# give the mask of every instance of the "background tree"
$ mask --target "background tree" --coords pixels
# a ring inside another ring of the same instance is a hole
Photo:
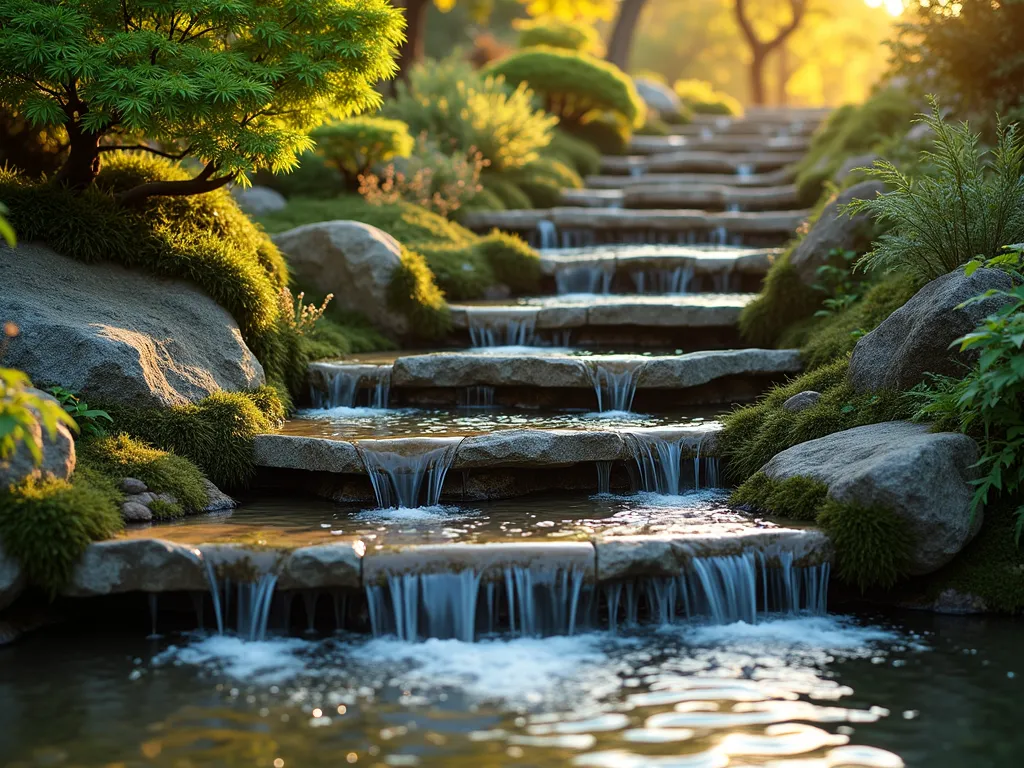
[[[735,16],[741,31],[751,51],[752,56],[750,67],[751,97],[754,104],[763,105],[767,100],[765,81],[765,66],[770,54],[781,47],[803,21],[808,5],[808,0],[788,0],[790,18],[788,22],[776,27],[774,34],[762,39],[756,28],[757,24],[752,15],[748,0],[735,0]]]
[[[635,34],[641,14],[648,0],[621,0],[609,40],[607,54],[607,60],[624,70],[628,69]]]
[[[89,187],[98,175],[102,153],[135,148],[174,159],[194,158],[202,165],[192,179],[144,183],[121,194],[122,202],[135,203],[154,195],[189,195],[213,190],[263,167],[275,172],[295,167],[297,154],[313,146],[307,133],[331,116],[346,116],[381,103],[374,84],[395,72],[394,55],[402,36],[402,16],[385,0],[162,0],[67,0],[59,4],[42,0],[0,0],[0,106],[23,116],[39,128],[64,128],[68,137],[68,156],[55,178],[76,191]]]

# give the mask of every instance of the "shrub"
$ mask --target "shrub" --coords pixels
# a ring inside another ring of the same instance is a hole
[[[167,451],[155,449],[123,433],[113,436],[100,437],[79,441],[77,448],[79,461],[85,466],[117,483],[123,478],[130,477],[141,480],[153,493],[166,493],[176,497],[180,508],[178,516],[185,512],[198,512],[205,508],[209,502],[202,472],[190,461]]]
[[[538,253],[518,236],[505,233],[495,230],[478,241],[476,249],[490,266],[498,282],[508,286],[514,294],[530,294],[538,291],[542,275]]]
[[[694,79],[681,79],[676,82],[673,88],[685,106],[694,113],[701,114],[738,116],[742,114],[743,110],[739,101],[731,95],[715,90],[711,82]]]
[[[601,56],[603,47],[600,35],[592,25],[581,22],[575,22],[549,17],[517,21],[515,25],[519,32],[518,43],[519,48],[551,47]]]
[[[581,177],[596,174],[600,171],[601,160],[600,153],[591,143],[576,137],[560,129],[555,129],[552,134],[551,144],[543,151],[544,155],[561,161],[576,171]]]
[[[872,587],[890,588],[907,573],[913,550],[913,538],[905,521],[889,509],[877,506],[867,507],[841,503],[827,498],[817,518],[817,522],[829,537],[836,549],[836,574],[841,580],[856,586],[863,592]]]
[[[546,111],[558,117],[563,127],[569,124],[582,124],[602,113],[610,113],[623,121],[626,127],[642,125],[645,115],[645,108],[630,78],[614,65],[585,54],[555,49],[528,49],[514,54],[492,65],[485,71],[490,75],[502,76],[510,83],[518,85],[527,84],[543,101]]]
[[[517,171],[507,174],[508,180],[512,182],[528,197],[532,208],[550,208],[560,205],[562,201],[562,190],[567,188],[576,189],[582,188],[584,182],[575,171],[560,161],[549,158],[540,158]]]
[[[489,265],[478,252],[476,244],[456,244],[422,243],[415,246],[415,253],[423,257],[437,285],[449,300],[464,300],[482,297],[490,286],[494,284],[495,278]]]
[[[539,151],[549,143],[551,130],[557,120],[534,107],[532,94],[527,84],[519,83],[508,89],[503,77],[474,71],[466,62],[451,59],[441,62],[429,62],[413,67],[408,84],[399,83],[396,95],[385,108],[385,114],[406,123],[413,134],[426,133],[445,153],[480,154],[493,173],[520,167],[536,158]]]
[[[462,205],[455,213],[453,217],[455,220],[461,223],[465,214],[474,211],[490,212],[507,210],[507,207],[501,198],[482,181],[480,190],[469,200]]]
[[[0,488],[0,537],[8,554],[18,561],[31,583],[42,588],[53,597],[71,579],[75,565],[90,543],[115,536],[123,527],[118,503],[119,495],[111,481],[84,468],[76,472],[70,482],[53,478],[29,478],[7,488]]]
[[[990,155],[978,149],[979,137],[964,123],[954,127],[942,121],[937,104],[933,103],[932,114],[921,118],[935,133],[935,151],[925,153],[925,159],[936,168],[935,174],[912,179],[887,162],[877,162],[873,175],[893,188],[892,192],[867,201],[855,200],[845,209],[851,213],[868,212],[884,225],[891,225],[891,229],[877,239],[872,250],[858,263],[865,268],[887,271],[904,270],[923,283],[948,273],[976,258],[997,257],[1004,244],[1024,241],[1024,147],[1015,125],[999,127],[997,148]]]
[[[403,247],[401,255],[401,268],[396,270],[392,275],[389,287],[389,306],[405,315],[409,320],[412,334],[424,339],[434,339],[444,335],[450,328],[451,323],[449,310],[443,295],[434,282],[434,277],[422,255]]]
[[[407,125],[397,120],[391,120],[379,117],[355,117],[320,127],[311,136],[316,140],[318,152],[345,177],[348,188],[355,190],[359,184],[359,177],[370,172],[373,167],[395,159],[407,157],[412,153],[414,142]]]
[[[599,152],[599,164],[600,154],[613,155],[623,155],[627,153],[632,135],[632,129],[613,114],[599,113],[583,122],[576,124],[563,124],[563,128],[572,136],[589,144]]]
[[[121,194],[121,200],[138,202],[151,195],[207,193],[262,167],[277,171],[291,167],[297,154],[312,146],[306,133],[332,114],[350,114],[379,104],[376,82],[394,74],[394,56],[403,33],[400,13],[384,0],[330,0],[295,8],[264,0],[242,0],[216,7],[178,3],[122,2],[116,9],[102,3],[53,4],[44,0],[0,4],[0,73],[5,103],[40,127],[65,127],[71,152],[57,177],[75,191],[94,183],[103,149],[115,149],[117,143],[133,143],[140,135],[166,146],[171,155],[196,157],[204,167],[195,177],[135,186]]]
[[[498,199],[505,210],[519,210],[532,208],[533,204],[530,197],[514,182],[501,176],[485,176],[482,183],[484,188]]]

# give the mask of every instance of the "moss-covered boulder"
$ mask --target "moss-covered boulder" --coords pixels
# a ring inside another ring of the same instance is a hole
[[[955,433],[931,433],[928,426],[903,422],[887,422],[850,429],[796,445],[774,456],[762,469],[762,474],[775,483],[802,476],[827,486],[827,507],[819,512],[818,521],[835,540],[841,573],[846,570],[855,582],[869,584],[885,581],[864,576],[875,566],[870,551],[861,551],[865,541],[878,538],[880,550],[896,540],[907,543],[905,554],[892,558],[899,575],[920,575],[933,572],[952,560],[971,540],[981,527],[982,515],[970,513],[971,481],[976,477],[977,445],[967,436]],[[890,537],[883,529],[891,524]]]

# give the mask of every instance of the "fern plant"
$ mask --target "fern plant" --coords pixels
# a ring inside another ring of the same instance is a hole
[[[858,262],[858,268],[887,271],[904,270],[922,283],[940,277],[975,259],[996,257],[1005,243],[1024,241],[1024,146],[1016,124],[999,125],[997,146],[989,152],[979,147],[979,136],[965,123],[950,125],[942,119],[937,102],[933,98],[931,115],[921,115],[918,121],[927,124],[935,134],[934,150],[922,153],[922,162],[935,169],[933,174],[911,179],[888,161],[878,161],[868,172],[893,190],[870,200],[856,200],[843,208],[846,214],[868,213],[890,228]]]

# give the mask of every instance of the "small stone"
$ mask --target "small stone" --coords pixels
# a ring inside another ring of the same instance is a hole
[[[233,509],[237,506],[236,502],[229,496],[221,491],[217,486],[207,479],[204,478],[204,483],[208,498],[208,505],[201,511],[210,512]]]
[[[126,477],[121,482],[121,489],[125,494],[132,495],[140,494],[146,492],[148,489],[147,485],[142,481],[136,478]]]
[[[122,504],[122,517],[127,522],[150,522],[152,519],[152,513],[146,505],[132,501],[127,501]]]
[[[125,503],[136,503],[147,507],[157,496],[151,492],[145,491],[145,492],[134,494],[125,495]]]
[[[796,413],[803,411],[813,406],[819,401],[821,394],[815,391],[805,391],[792,396],[783,403],[783,409],[789,412]]]

